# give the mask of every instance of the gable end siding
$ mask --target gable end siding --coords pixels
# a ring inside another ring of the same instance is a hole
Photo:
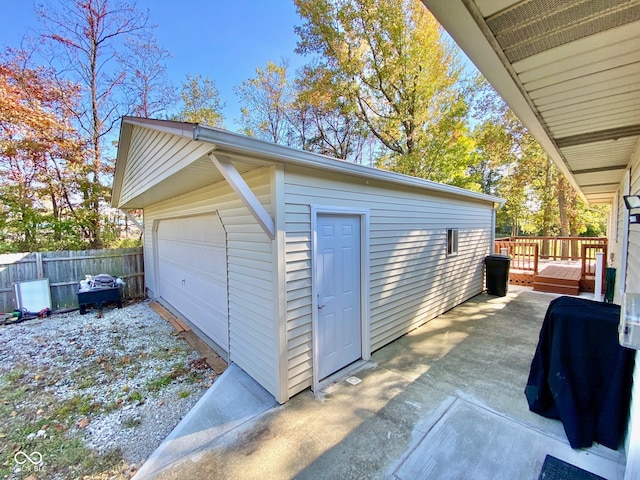
[[[211,150],[211,145],[201,142],[195,142],[190,139],[160,132],[144,127],[134,126],[129,152],[129,156],[136,160],[129,163],[124,173],[123,184],[123,189],[120,194],[121,203],[125,203],[160,181],[177,172]]]
[[[288,382],[289,396],[312,386],[311,237],[311,205],[370,208],[370,290],[368,296],[370,303],[371,351],[376,350],[431,319],[481,292],[483,288],[483,258],[490,253],[492,205],[426,195],[416,190],[391,189],[383,185],[368,185],[363,181],[327,175],[317,171],[287,166],[285,170],[285,191],[286,245]],[[447,228],[459,228],[459,253],[454,256],[446,257]]]

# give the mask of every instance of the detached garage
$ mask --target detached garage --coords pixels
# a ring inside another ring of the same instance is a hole
[[[126,117],[122,120],[112,201],[114,206],[123,210],[144,209],[145,281],[149,296],[160,301],[189,321],[280,402],[307,388],[317,390],[370,358],[371,353],[429,320],[483,291],[483,258],[492,251],[495,209],[499,198],[342,161],[195,124]]]

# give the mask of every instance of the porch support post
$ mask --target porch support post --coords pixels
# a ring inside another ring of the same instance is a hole
[[[269,214],[259,201],[253,192],[233,165],[228,157],[210,152],[209,157],[231,187],[236,193],[258,223],[271,240],[275,240],[275,225],[273,220]]]
[[[603,283],[602,281],[603,277],[604,263],[604,252],[598,252],[595,254],[596,260],[595,277],[594,300],[598,301],[602,301],[602,287]]]

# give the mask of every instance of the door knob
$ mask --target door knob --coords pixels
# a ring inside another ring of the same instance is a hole
[[[320,310],[326,306],[326,305],[323,304],[323,305],[320,304],[320,300],[319,295],[317,296],[318,302],[317,301],[318,306],[318,310]]]

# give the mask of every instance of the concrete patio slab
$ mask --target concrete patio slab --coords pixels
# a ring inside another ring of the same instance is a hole
[[[566,443],[532,429],[524,428],[513,420],[459,399],[455,399],[431,431],[424,436],[395,472],[395,477],[400,480],[428,479],[451,480],[470,478],[477,480],[494,480],[498,471],[502,478],[523,479],[537,479],[546,455],[549,454],[606,478],[617,478],[616,466],[606,459],[570,448]]]
[[[528,288],[511,288],[508,297],[479,295],[376,352],[370,361],[354,374],[361,382],[353,385],[342,379],[315,395],[309,391],[302,392],[283,405],[252,412],[253,417],[235,422],[208,421],[214,424],[198,426],[197,418],[227,415],[233,418],[236,398],[209,397],[226,403],[203,410],[204,403],[189,414],[193,417],[185,432],[201,441],[196,449],[176,449],[171,462],[156,462],[166,453],[154,454],[156,468],[143,467],[136,478],[179,479],[188,478],[253,479],[344,479],[475,478],[490,467],[492,480],[537,479],[547,453],[613,480],[622,480],[624,476],[624,453],[596,445],[576,452],[570,448],[561,423],[530,412],[523,392],[547,305],[556,295],[533,292]]]
[[[143,465],[134,478],[153,478],[166,467],[207,447],[210,442],[277,405],[273,397],[254,380],[233,363],[222,374]]]

